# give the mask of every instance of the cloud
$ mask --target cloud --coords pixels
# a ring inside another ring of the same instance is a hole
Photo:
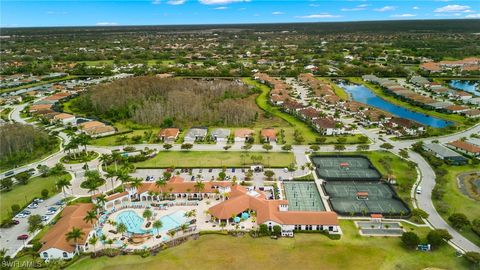
[[[222,5],[234,3],[245,2],[250,2],[250,0],[199,0],[200,3],[206,5]]]
[[[322,13],[320,14],[315,14],[300,16],[296,16],[296,18],[308,19],[325,18],[335,18],[342,17],[338,15],[334,15],[326,13]]]
[[[413,14],[406,13],[404,14],[396,14],[391,16],[391,17],[398,18],[414,17],[417,15]]]
[[[271,13],[273,14],[271,15],[282,15],[286,13],[280,11],[276,11]]]
[[[355,8],[343,8],[340,10],[346,12],[351,11],[361,11],[367,9],[362,7],[357,7]]]
[[[421,9],[417,6],[412,7],[413,10],[417,10]]]
[[[114,22],[97,22],[96,25],[99,26],[115,26],[119,24],[115,22]]]
[[[229,8],[225,6],[222,6],[214,8],[216,10],[225,10]]]
[[[467,18],[480,18],[480,13],[476,13],[478,14],[470,14],[464,17]]]
[[[152,4],[156,5],[161,3],[161,0],[152,0]]]
[[[185,3],[187,1],[185,0],[171,0],[167,1],[167,4],[172,5],[181,5]]]
[[[375,11],[380,12],[392,11],[396,9],[396,7],[394,6],[385,6],[381,8],[377,8],[373,10]]]
[[[456,5],[449,5],[439,8],[438,8],[433,11],[437,13],[454,12],[473,12],[470,10],[470,6],[462,5],[458,5],[454,4]]]

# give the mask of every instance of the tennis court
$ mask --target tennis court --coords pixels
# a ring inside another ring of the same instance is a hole
[[[376,169],[366,157],[360,156],[347,156],[339,155],[337,156],[313,156],[311,159],[316,168],[317,175],[321,178],[327,180],[336,180],[340,181],[345,180],[354,180],[358,181],[362,180],[367,181],[379,180],[381,176],[377,169]]]
[[[327,182],[324,186],[326,192],[329,196],[332,207],[337,213],[345,215],[355,214],[356,215],[368,215],[374,213],[380,213],[384,215],[391,216],[406,215],[410,213],[409,209],[396,195],[390,186],[382,182],[356,182],[352,181],[346,182],[336,182]],[[358,197],[362,194],[362,198]]]
[[[283,182],[286,198],[289,203],[289,211],[325,211],[325,208],[321,199],[321,197],[317,187],[314,182],[297,182],[294,181],[290,182]]]

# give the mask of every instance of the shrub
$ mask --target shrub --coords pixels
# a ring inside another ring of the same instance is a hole
[[[480,266],[480,253],[476,252],[466,252],[464,256],[465,258],[475,266]]]
[[[472,221],[471,227],[472,231],[476,233],[476,234],[480,236],[480,218],[477,218]]]
[[[279,225],[275,225],[274,227],[273,225],[273,235],[280,236],[281,234],[281,227]]]
[[[436,248],[440,246],[445,243],[444,240],[448,241],[448,240],[452,239],[452,236],[446,230],[442,229],[435,229],[437,230],[433,230],[428,233],[427,238],[428,242],[431,244],[432,248]]]
[[[416,208],[412,210],[412,214],[413,216],[417,216],[425,219],[429,217],[429,214],[423,210],[421,209]]]
[[[460,230],[466,226],[470,225],[470,221],[468,219],[464,214],[460,213],[455,213],[451,215],[450,215],[448,219],[449,222],[451,223],[453,227],[459,230]]]
[[[13,204],[12,206],[11,204],[11,209],[14,214],[18,213],[19,212],[21,208],[20,207],[18,204]]]
[[[48,198],[49,192],[47,189],[43,189],[41,192],[41,196],[44,198]]]
[[[412,232],[404,232],[401,237],[402,242],[409,248],[411,249],[415,249],[420,242],[420,239],[416,233]]]

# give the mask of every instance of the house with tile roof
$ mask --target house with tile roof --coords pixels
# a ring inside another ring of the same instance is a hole
[[[173,142],[177,139],[180,132],[181,131],[177,128],[162,128],[158,134],[158,138],[162,141],[167,142]]]
[[[94,234],[93,229],[94,224],[85,221],[84,218],[87,212],[94,209],[94,205],[90,203],[80,203],[65,207],[61,214],[61,218],[56,222],[40,240],[42,246],[38,252],[39,252],[40,257],[46,260],[55,259],[71,259],[78,253],[88,250],[88,239]],[[74,228],[78,228],[83,232],[83,236],[75,242],[71,240],[69,241],[66,240],[66,234]]]
[[[255,131],[251,129],[243,128],[239,129],[236,129],[234,132],[234,141],[237,142],[245,142],[251,140],[249,139],[254,137]]]
[[[472,156],[476,157],[480,157],[480,146],[474,144],[466,141],[459,140],[448,143],[447,146],[448,146],[462,153]]]

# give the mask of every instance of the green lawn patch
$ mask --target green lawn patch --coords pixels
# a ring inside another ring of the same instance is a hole
[[[72,153],[68,155],[61,158],[60,160],[62,163],[69,164],[75,164],[88,162],[97,158],[100,155],[96,152],[92,151],[88,151],[86,155],[84,150],[81,152],[76,154],[76,156]]]
[[[341,270],[358,269],[423,269],[429,267],[435,267],[443,269],[469,269],[465,259],[455,257],[455,252],[450,246],[446,245],[433,252],[424,252],[408,250],[404,247],[399,238],[389,237],[363,237],[359,235],[352,221],[340,221],[344,234],[340,240],[331,240],[322,234],[296,234],[294,238],[284,238],[273,240],[267,237],[254,239],[249,236],[237,237],[210,234],[201,236],[198,240],[191,240],[178,246],[161,252],[157,255],[144,258],[132,255],[126,256],[119,256],[114,259],[106,257],[91,259],[86,256],[66,269],[72,270],[119,270],[137,268],[145,270],[164,269],[270,269],[284,270],[300,269],[318,269]],[[423,238],[429,229],[413,229]],[[231,252],[236,249],[242,252]]]
[[[59,192],[55,186],[55,182],[62,177],[66,177],[67,179],[71,179],[71,175],[67,173],[63,175],[50,176],[46,177],[35,177],[29,180],[28,185],[15,185],[11,191],[5,192],[0,192],[0,221],[8,218],[11,211],[11,205],[18,204],[22,208],[26,207],[29,202],[35,198],[41,198],[41,191],[45,189],[49,190],[49,194],[50,196]]]
[[[148,167],[161,167],[161,168],[174,166],[177,167],[225,167],[240,167],[254,164],[251,158],[253,156],[262,156],[260,163],[266,166],[279,167],[288,167],[290,164],[295,162],[293,153],[287,152],[250,152],[228,151],[219,152],[207,151],[161,151],[157,156],[151,159],[141,162],[135,164],[137,168]]]

